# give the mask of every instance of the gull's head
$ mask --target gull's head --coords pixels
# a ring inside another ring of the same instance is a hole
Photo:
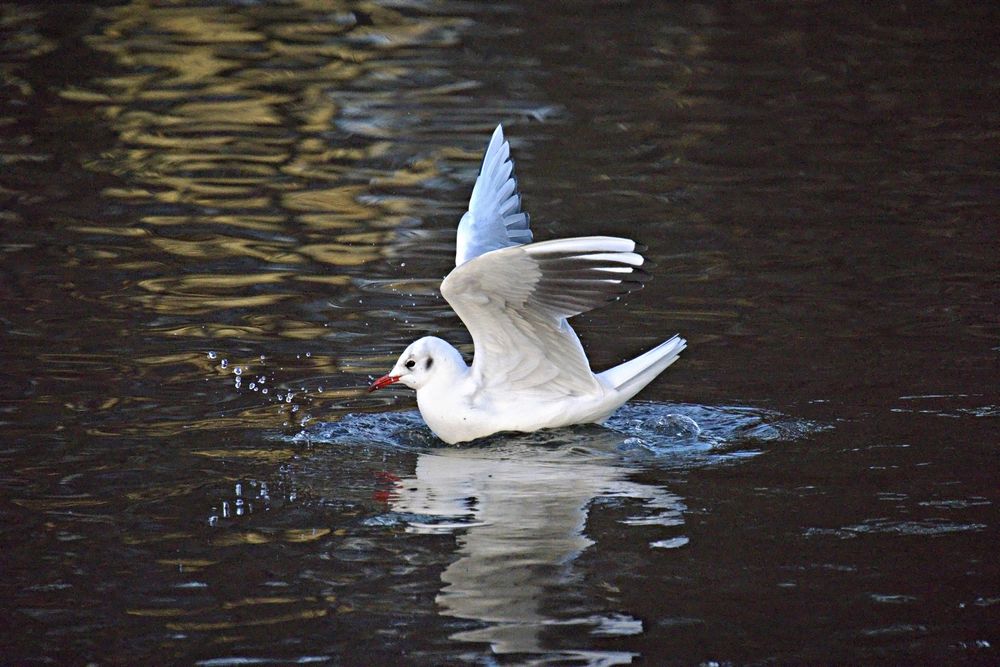
[[[433,337],[424,337],[410,344],[402,354],[391,371],[373,382],[369,388],[369,392],[397,383],[417,390],[426,385],[444,369],[451,369],[457,361],[464,367],[460,354],[450,344],[439,338]]]

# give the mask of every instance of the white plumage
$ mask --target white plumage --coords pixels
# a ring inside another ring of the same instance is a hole
[[[634,359],[599,374],[593,374],[579,339],[566,320],[642,287],[649,276],[642,268],[644,261],[635,242],[626,238],[590,236],[533,243],[527,214],[522,212],[507,141],[498,125],[487,148],[468,208],[458,227],[455,269],[442,281],[441,292],[471,333],[475,350],[471,368],[453,346],[436,337],[421,338],[406,348],[391,372],[372,383],[370,391],[398,382],[416,390],[420,413],[433,432],[448,444],[466,441],[503,431],[528,431],[584,423],[601,423],[678,358],[687,343],[677,335]]]

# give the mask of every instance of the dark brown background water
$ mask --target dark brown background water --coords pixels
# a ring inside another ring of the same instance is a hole
[[[999,663],[998,434],[1000,359],[997,148],[1000,17],[989,3],[612,3],[300,2],[0,4],[0,547],[0,633],[4,663],[355,664],[682,664],[787,662]],[[679,330],[691,343],[684,357],[606,429],[583,428],[459,449],[440,448],[420,426],[406,392],[369,397],[360,389],[412,339],[429,331],[462,343],[467,335],[434,290],[451,263],[454,234],[490,130],[504,122],[537,239],[612,232],[641,238],[657,266],[655,282],[624,304],[592,313],[578,324],[596,369],[604,368]]]

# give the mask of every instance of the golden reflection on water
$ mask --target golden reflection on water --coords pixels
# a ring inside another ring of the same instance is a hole
[[[122,268],[151,270],[155,275],[139,281],[130,298],[153,313],[214,319],[213,313],[242,313],[245,321],[299,295],[304,283],[335,289],[350,286],[350,268],[381,258],[399,226],[419,216],[413,196],[373,194],[373,189],[418,188],[439,175],[440,150],[403,166],[379,167],[396,152],[393,133],[369,132],[363,136],[336,128],[341,109],[335,95],[348,90],[376,95],[398,95],[398,80],[412,78],[419,63],[407,49],[454,46],[460,19],[422,16],[418,20],[376,5],[302,1],[290,4],[243,7],[183,6],[139,1],[97,11],[106,21],[102,31],[85,39],[90,47],[113,58],[122,71],[84,84],[77,82],[60,92],[64,100],[95,106],[118,137],[113,147],[88,167],[118,176],[121,183],[103,188],[102,195],[139,212],[133,227],[79,225],[78,231],[131,238],[143,243],[142,259],[129,252],[105,257]],[[170,335],[239,337],[246,327],[208,323],[203,327],[174,327]],[[325,333],[312,323],[289,323],[287,316],[271,334],[298,339]]]
[[[66,408],[96,421],[85,432],[103,438],[132,434],[167,436],[252,425],[280,429],[326,411],[375,409],[393,402],[392,396],[364,396],[365,374],[382,373],[397,353],[401,338],[414,331],[441,332],[445,304],[436,296],[437,282],[406,278],[430,275],[420,266],[404,270],[400,254],[446,256],[447,238],[440,238],[425,218],[459,214],[466,191],[442,208],[440,193],[460,192],[473,178],[482,149],[468,137],[488,136],[498,119],[527,114],[522,106],[471,104],[484,84],[452,66],[468,19],[457,15],[485,10],[472,5],[439,5],[402,12],[369,3],[297,2],[188,7],[182,2],[137,2],[93,9],[96,20],[82,43],[99,54],[90,79],[75,76],[58,90],[60,111],[74,121],[91,114],[101,134],[79,154],[95,192],[86,210],[64,212],[60,224],[71,233],[63,267],[95,284],[79,287],[65,281],[55,298],[95,293],[71,315],[91,330],[130,342],[118,354],[96,357],[89,347],[75,354],[101,365],[82,367],[55,355],[44,359],[49,379],[76,383],[100,372],[129,387],[112,396],[66,404]],[[234,378],[237,364],[268,380],[251,389]],[[262,353],[287,360],[309,350],[313,360],[257,365]],[[282,404],[281,387],[295,387],[296,404]],[[16,66],[0,72],[8,86],[16,84]],[[212,406],[206,414],[191,414],[191,400]]]
[[[212,622],[181,622],[167,623],[165,627],[177,631],[209,631],[288,623],[325,616],[330,612],[326,609],[310,609],[303,611],[271,617]]]
[[[262,461],[279,462],[293,458],[296,454],[295,451],[288,449],[220,449],[216,450],[201,450],[193,451],[192,454],[213,458],[222,458],[231,459],[248,458]]]

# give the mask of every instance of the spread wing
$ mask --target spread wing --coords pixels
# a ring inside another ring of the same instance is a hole
[[[486,150],[480,172],[471,194],[468,211],[462,217],[459,225],[456,244],[456,267],[491,250],[528,243],[532,241],[528,214],[521,211],[521,200],[513,173],[514,167],[510,157],[509,145],[504,137],[502,127],[498,125]]]
[[[523,392],[558,392],[571,395],[586,394],[600,389],[579,340],[566,320],[640,288],[650,276],[641,267],[644,261],[633,240],[611,237],[581,237],[503,248],[484,253],[454,269],[441,284],[442,294],[465,324],[472,336],[476,352],[471,370],[478,384],[484,387],[507,388]]]

